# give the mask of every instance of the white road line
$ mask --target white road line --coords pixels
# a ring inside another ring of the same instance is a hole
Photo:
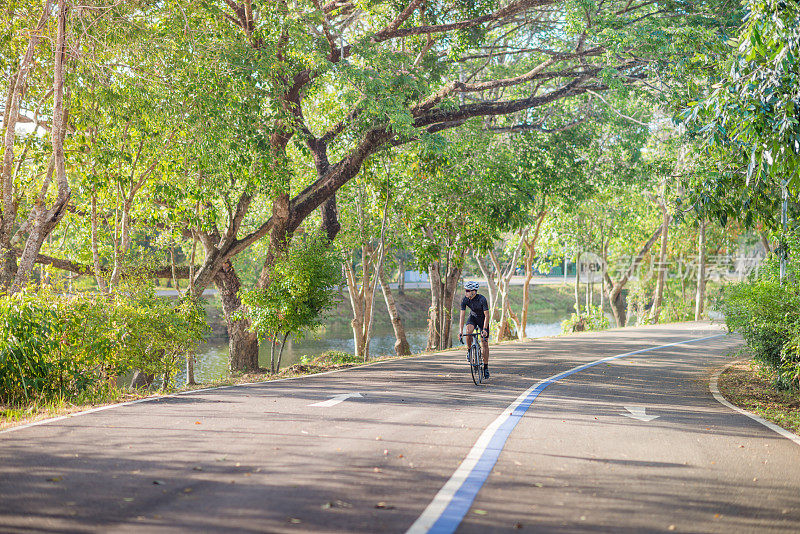
[[[775,424],[764,419],[759,416],[734,405],[725,399],[721,394],[718,388],[718,380],[720,375],[729,367],[734,364],[740,362],[731,362],[715,373],[710,380],[709,387],[711,393],[718,402],[748,417],[788,439],[800,445],[800,436],[797,435]]]
[[[347,393],[343,394],[337,395],[328,400],[307,405],[313,407],[331,407],[336,405],[350,398],[360,398],[363,396],[359,393]]]

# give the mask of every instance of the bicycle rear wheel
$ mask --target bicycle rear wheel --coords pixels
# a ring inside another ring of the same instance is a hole
[[[469,348],[469,362],[472,378],[475,385],[479,385],[482,379],[482,372],[479,368],[478,360],[480,360],[480,356],[478,352],[478,348],[474,345]]]

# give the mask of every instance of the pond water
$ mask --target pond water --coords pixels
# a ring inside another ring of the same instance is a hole
[[[338,350],[354,354],[354,342],[350,328],[339,327],[326,329],[325,331],[311,335],[301,340],[289,339],[283,353],[281,364],[281,369],[297,363],[305,356],[313,357],[331,350]],[[225,378],[228,373],[228,344],[224,341],[216,341],[201,346],[198,350],[195,368],[195,378],[198,383],[204,383]],[[370,356],[394,355],[395,336],[391,328],[385,325],[375,325],[370,345]],[[555,316],[541,317],[544,322],[528,323],[526,330],[529,339],[559,334],[561,318]],[[427,327],[423,325],[406,326],[406,334],[413,354],[424,350],[427,342]],[[269,367],[270,359],[270,343],[262,343],[259,349],[259,363],[261,367]],[[186,370],[184,367],[176,376],[177,387],[182,386],[186,380]],[[452,334],[457,340],[457,325],[453,326]]]

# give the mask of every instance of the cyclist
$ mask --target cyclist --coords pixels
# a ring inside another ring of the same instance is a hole
[[[467,346],[470,346],[472,341],[472,334],[475,328],[478,328],[481,334],[481,341],[482,355],[484,363],[484,378],[489,378],[488,362],[489,358],[488,338],[489,334],[489,309],[487,300],[484,296],[477,293],[479,285],[476,281],[466,281],[464,284],[465,295],[461,303],[461,309],[459,323],[459,336],[461,337],[465,324],[465,313],[468,306],[470,310],[466,325]]]

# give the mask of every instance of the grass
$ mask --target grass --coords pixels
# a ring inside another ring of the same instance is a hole
[[[796,434],[800,434],[800,390],[780,390],[775,387],[776,381],[776,376],[770,368],[753,361],[742,361],[731,365],[722,375],[719,380],[719,388],[721,393],[733,404],[758,415]]]

